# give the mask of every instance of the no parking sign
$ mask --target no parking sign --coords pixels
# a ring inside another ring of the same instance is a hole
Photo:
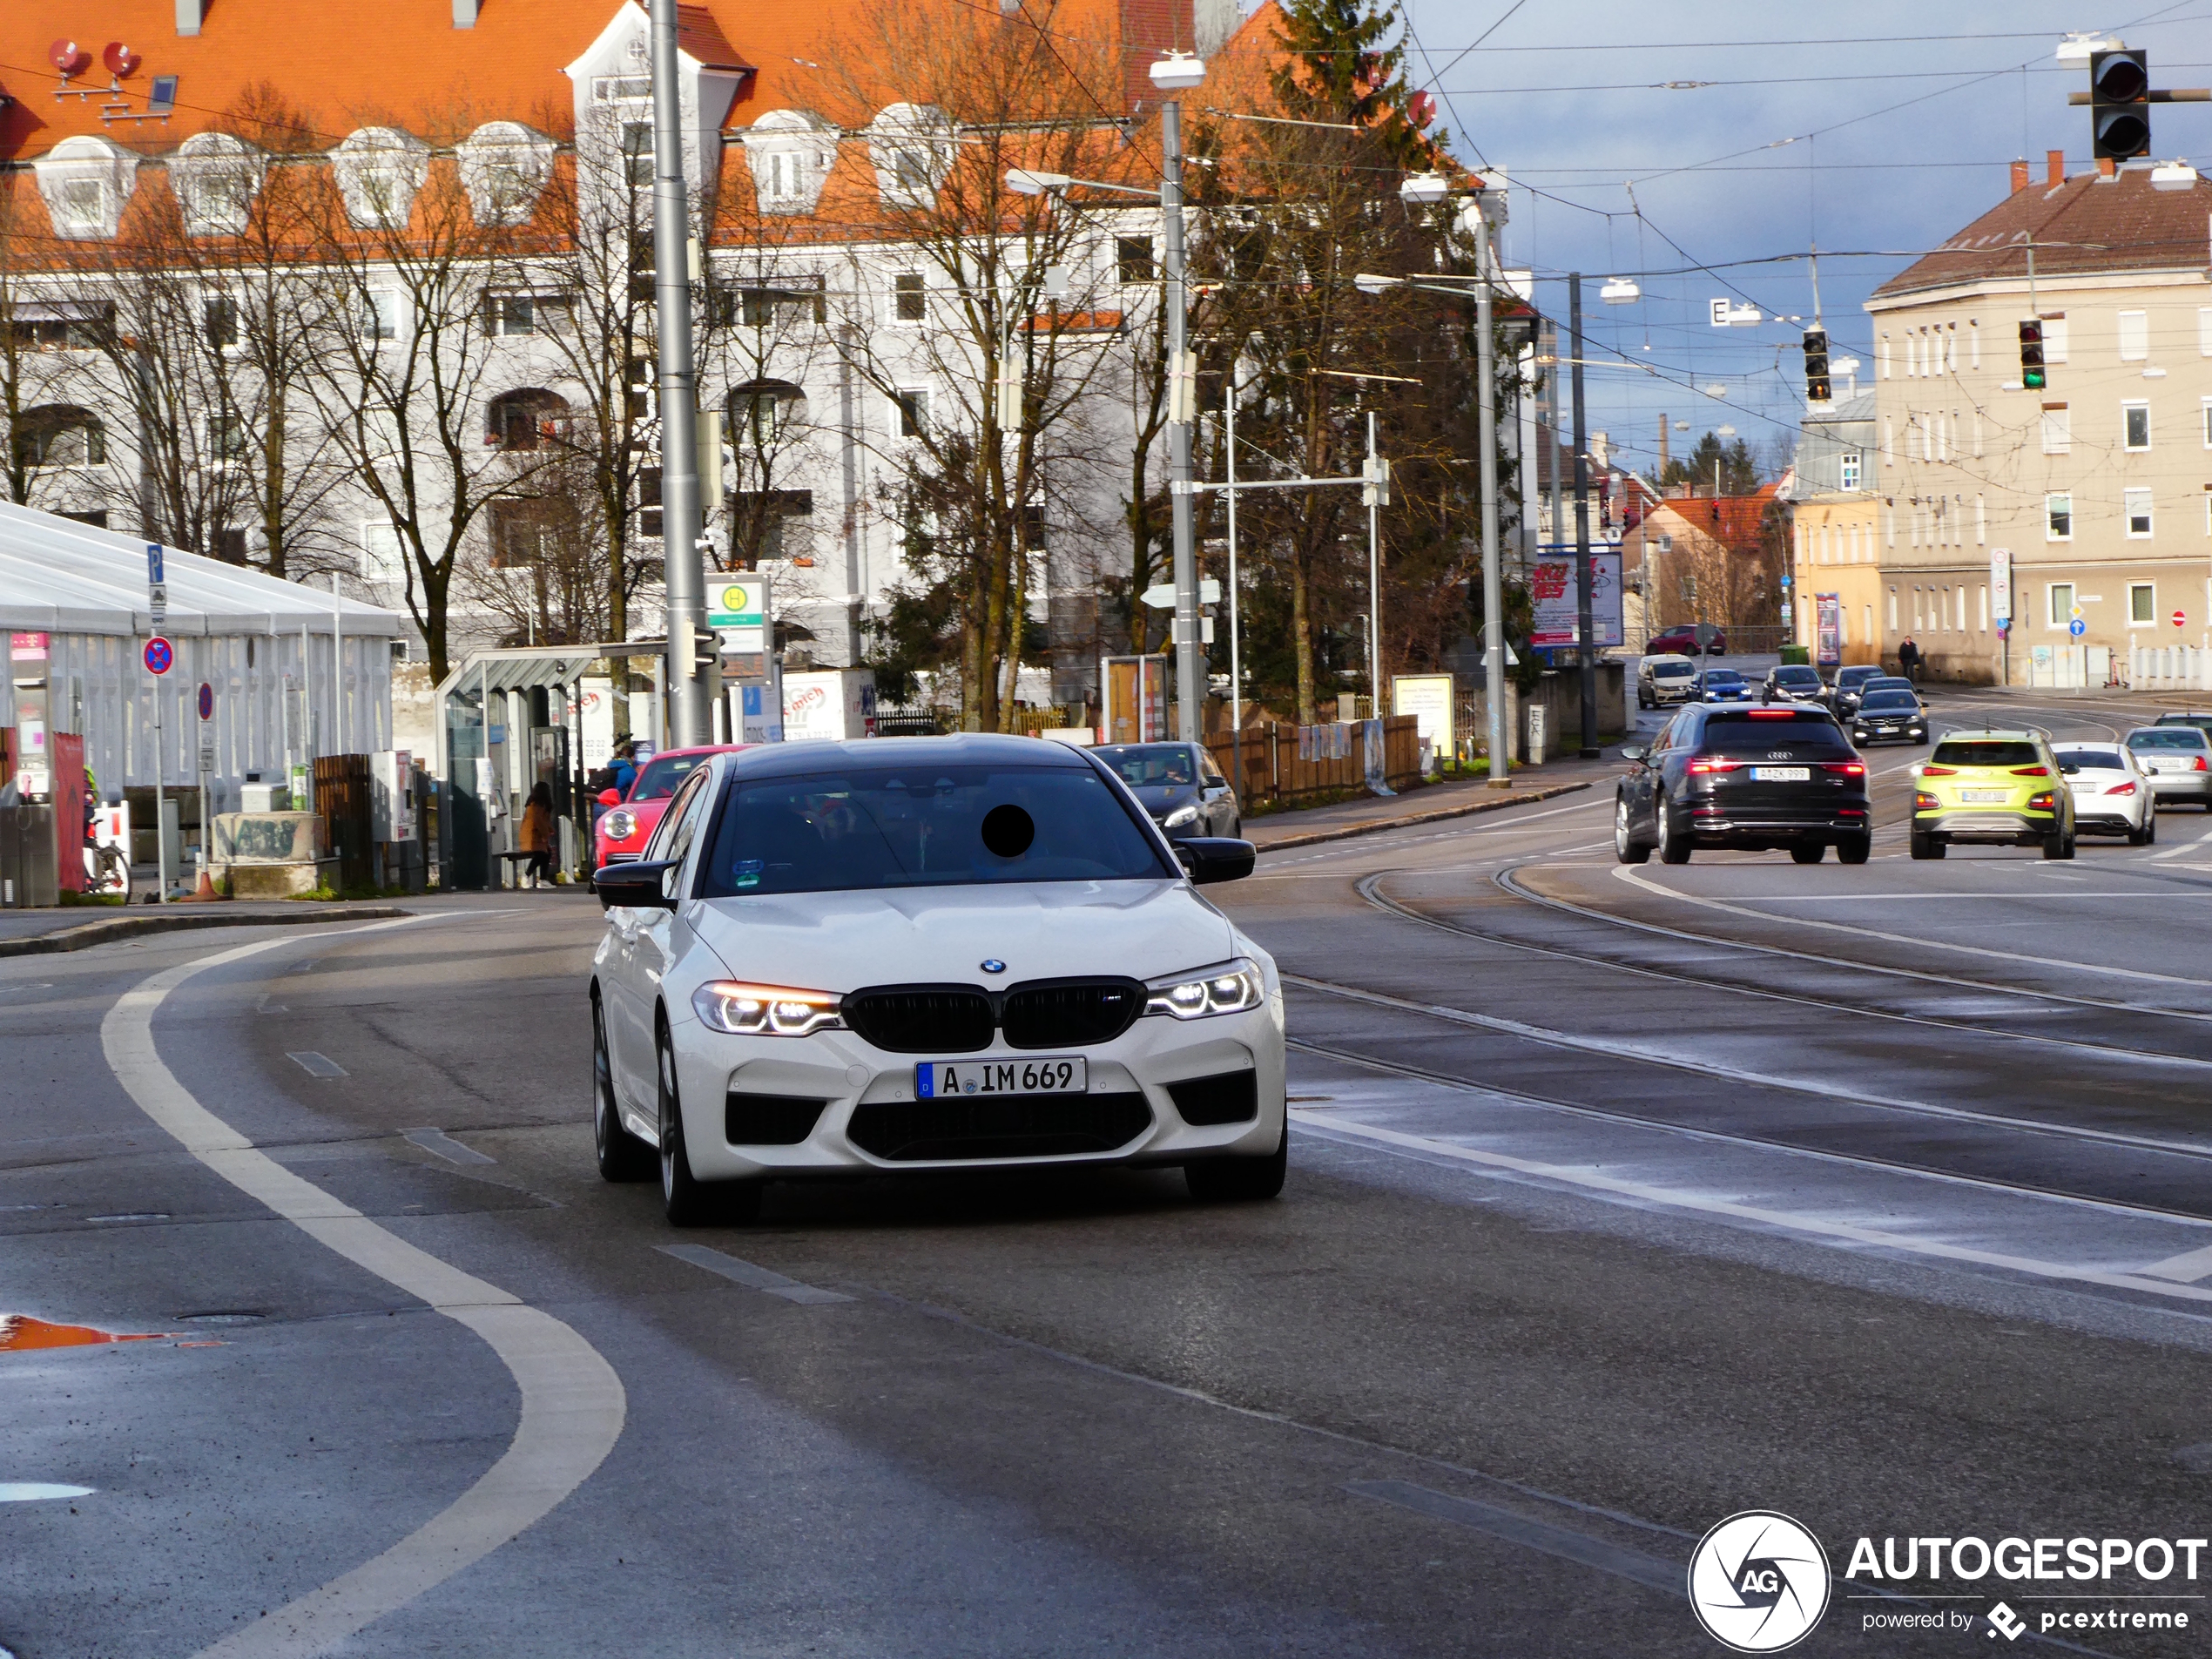
[[[147,671],[157,676],[164,675],[171,670],[174,660],[172,645],[165,637],[154,636],[148,640],[143,650],[143,659]]]

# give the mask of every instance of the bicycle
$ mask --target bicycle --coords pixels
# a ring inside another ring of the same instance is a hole
[[[85,846],[86,873],[91,883],[90,890],[95,894],[119,893],[127,896],[131,889],[131,870],[129,863],[118,848],[109,844],[91,844]]]

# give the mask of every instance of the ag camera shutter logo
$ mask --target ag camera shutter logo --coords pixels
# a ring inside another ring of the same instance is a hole
[[[1811,1533],[1792,1519],[1775,1512],[1746,1511],[1726,1519],[1707,1532],[1694,1552],[1689,1573],[1689,1597],[1700,1623],[1715,1640],[1736,1652],[1766,1655],[1787,1649],[1810,1634],[1822,1618],[1831,1596],[1831,1577],[1824,1550]]]

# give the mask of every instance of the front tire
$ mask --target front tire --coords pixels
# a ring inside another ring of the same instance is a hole
[[[657,1089],[658,1103],[659,1160],[664,1211],[671,1225],[686,1228],[718,1224],[739,1225],[758,1217],[762,1191],[759,1182],[701,1183],[692,1174],[685,1142],[678,1089],[668,1033],[664,1025],[657,1033]]]
[[[1629,809],[1626,799],[1616,799],[1615,840],[1617,861],[1625,864],[1642,864],[1648,862],[1652,849],[1635,840],[1631,832]]]
[[[1287,1167],[1287,1114],[1277,1150],[1271,1155],[1258,1157],[1224,1157],[1196,1161],[1184,1165],[1185,1181],[1192,1198],[1201,1202],[1251,1202],[1271,1200],[1278,1197],[1286,1180]]]
[[[641,1182],[654,1174],[654,1150],[628,1130],[623,1123],[612,1082],[610,1057],[605,1037],[604,1012],[598,997],[591,999],[595,1150],[598,1170],[606,1181],[617,1183]]]
[[[1932,833],[1916,829],[1911,832],[1910,843],[1911,857],[1915,860],[1941,860],[1945,855],[1945,844]]]
[[[1683,865],[1689,861],[1693,848],[1688,838],[1674,832],[1671,809],[1662,797],[1656,804],[1655,814],[1658,833],[1657,851],[1663,864]]]

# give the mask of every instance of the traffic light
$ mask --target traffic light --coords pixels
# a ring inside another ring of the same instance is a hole
[[[2090,57],[2094,156],[2099,159],[2124,160],[2148,153],[2150,145],[2149,85],[2146,52],[2139,49],[2096,51]]]
[[[1828,339],[1824,330],[1815,329],[1804,332],[1803,344],[1808,401],[1818,403],[1831,401],[1831,395]]]
[[[2027,319],[2019,322],[2020,354],[2022,384],[2025,389],[2038,390],[2044,389],[2047,382],[2045,366],[2042,322],[2037,319]]]

